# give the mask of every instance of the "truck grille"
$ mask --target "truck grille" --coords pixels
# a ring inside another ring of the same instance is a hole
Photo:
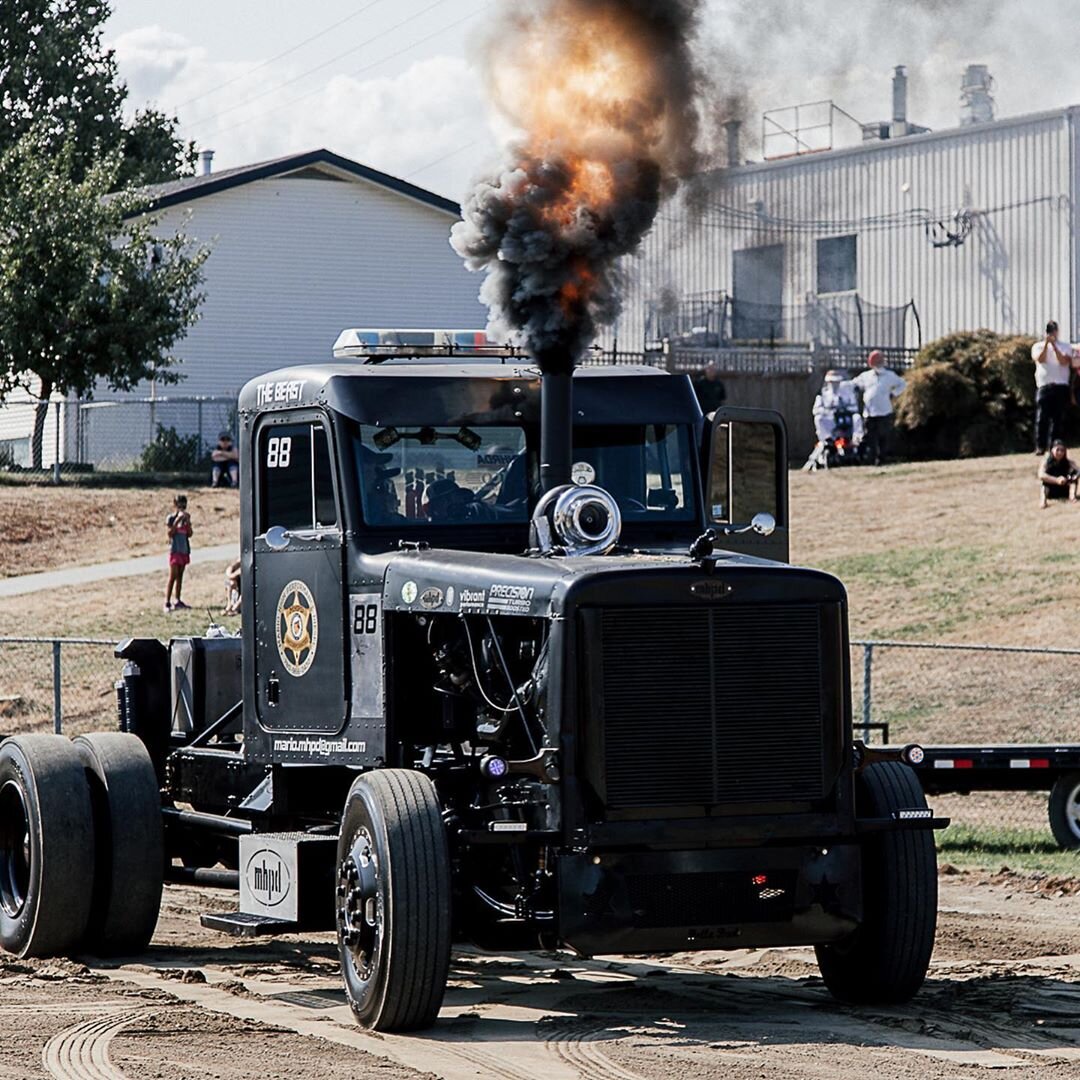
[[[820,612],[817,606],[804,604],[682,608],[608,609],[601,612],[601,677],[599,681],[603,759],[607,806],[611,809],[807,801],[825,796],[823,753],[825,727]]]

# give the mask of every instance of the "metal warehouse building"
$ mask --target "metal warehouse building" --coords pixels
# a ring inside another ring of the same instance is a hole
[[[961,127],[929,133],[906,118],[906,73],[895,71],[893,121],[860,125],[862,141],[842,149],[821,149],[839,111],[829,101],[766,115],[762,140],[772,160],[741,164],[737,128],[729,126],[729,168],[697,179],[663,213],[641,259],[617,334],[619,349],[670,347],[721,349],[750,343],[911,348],[953,330],[981,328],[1037,334],[1050,316],[1076,337],[1080,321],[1078,256],[1073,217],[1078,195],[1078,111],[1075,107],[994,121],[986,68],[967,69]]]

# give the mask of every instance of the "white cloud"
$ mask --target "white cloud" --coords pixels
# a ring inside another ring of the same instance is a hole
[[[207,49],[178,34],[153,26],[125,32],[113,41],[121,74],[129,85],[129,109],[151,103],[181,118],[183,136],[215,150],[215,168],[224,168],[323,146],[391,174],[406,177],[420,169],[414,182],[460,198],[479,163],[491,157],[494,146],[480,80],[465,58],[454,56],[438,56],[419,60],[396,75],[370,78],[339,74],[314,87],[304,79],[278,90],[279,85],[303,73],[301,66],[266,68],[247,76],[253,65],[210,60]]]

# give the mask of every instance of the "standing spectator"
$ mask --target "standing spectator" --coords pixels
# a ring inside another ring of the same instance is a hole
[[[1040,469],[1039,478],[1041,485],[1040,507],[1046,509],[1049,500],[1068,500],[1073,502],[1077,501],[1077,482],[1080,477],[1080,472],[1074,462],[1069,459],[1066,444],[1061,440],[1055,440]]]
[[[876,465],[882,465],[886,460],[890,450],[894,421],[893,400],[906,389],[906,380],[885,367],[883,354],[878,350],[873,350],[868,357],[869,369],[852,380],[862,395],[867,457]]]
[[[211,453],[212,461],[212,487],[217,488],[225,486],[238,487],[239,481],[239,455],[233,444],[231,434],[226,431],[219,433],[218,443]]]
[[[702,375],[695,378],[693,384],[702,411],[706,416],[723,406],[726,400],[726,390],[723,382],[720,377],[720,364],[715,361],[710,361],[705,367]]]
[[[169,563],[169,573],[164,608],[165,612],[190,609],[188,605],[181,600],[182,583],[186,566],[190,563],[190,538],[193,532],[190,515],[187,510],[187,498],[183,495],[177,495],[173,501],[174,511],[165,519],[170,542]],[[175,589],[175,603],[172,598]]]
[[[1057,322],[1051,321],[1047,324],[1045,338],[1032,346],[1031,353],[1035,366],[1036,399],[1035,448],[1037,454],[1044,454],[1052,443],[1063,438],[1064,413],[1070,399],[1070,383],[1074,354],[1072,346],[1066,342],[1059,342],[1059,330]]]

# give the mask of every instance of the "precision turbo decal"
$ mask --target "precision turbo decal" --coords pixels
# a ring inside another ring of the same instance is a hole
[[[286,671],[294,677],[302,677],[310,669],[316,654],[318,643],[318,616],[315,602],[311,592],[304,582],[295,580],[285,586],[278,601],[277,610],[277,644],[279,655]]]

